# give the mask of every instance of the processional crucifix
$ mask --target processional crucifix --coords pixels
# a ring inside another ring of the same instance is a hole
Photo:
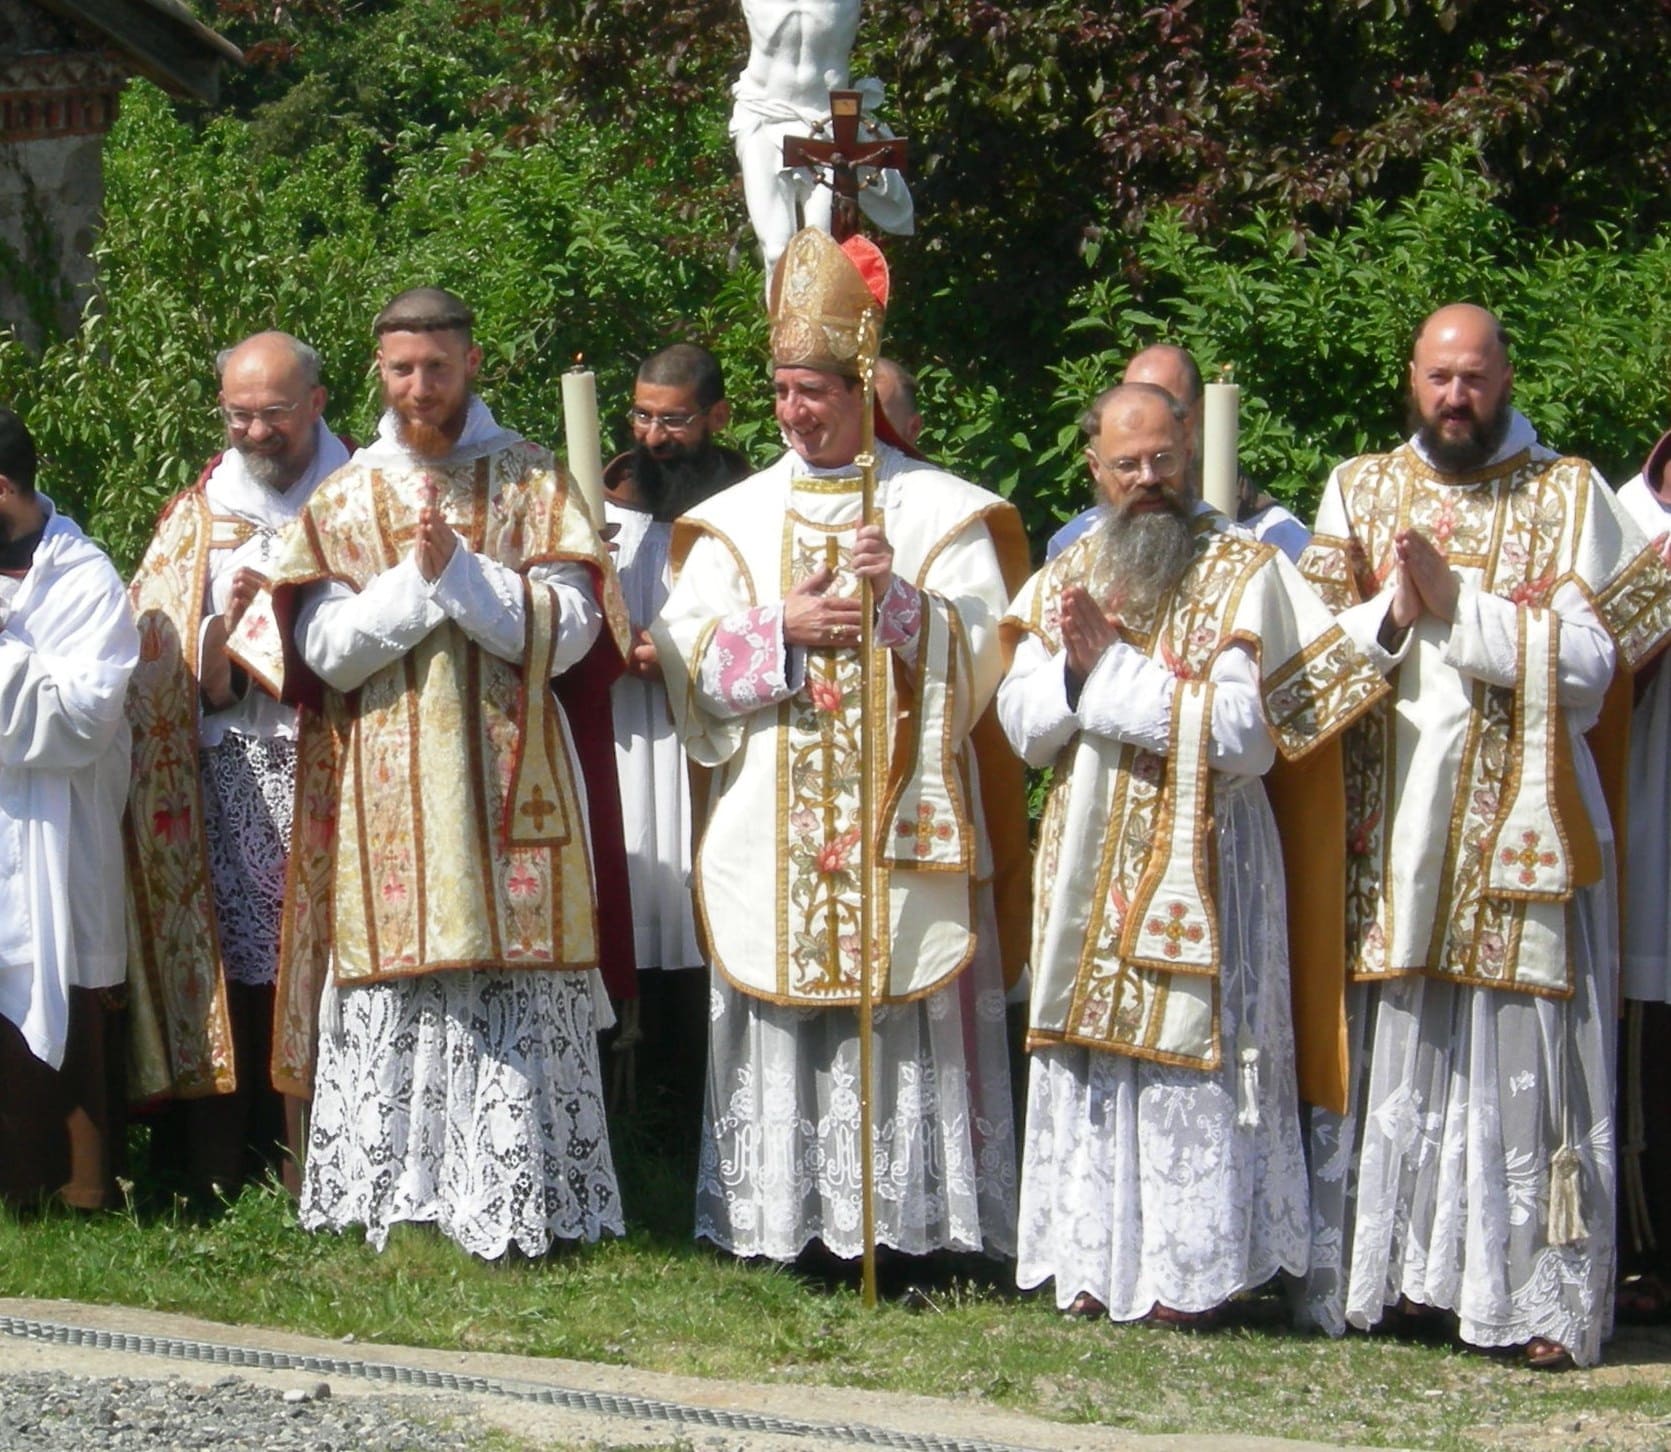
[[[886,904],[878,871],[878,733],[886,707],[885,674],[875,660],[873,591],[869,578],[860,578],[860,655],[861,681],[859,843],[860,918],[859,991],[858,1019],[863,1304],[873,1308],[877,1303],[873,1126],[873,1027],[878,904]],[[810,167],[819,183],[833,192],[831,234],[838,243],[858,234],[861,170],[905,172],[909,146],[902,137],[860,138],[861,93],[854,90],[831,90],[829,137],[785,137],[781,146],[785,168]],[[876,486],[874,369],[880,346],[881,308],[868,309],[861,330],[859,354],[864,427],[861,449],[855,460],[861,476],[861,523],[873,521]]]
[[[828,185],[834,197],[830,232],[838,243],[857,233],[859,224],[858,198],[863,185],[860,169],[893,170],[905,174],[908,149],[905,138],[893,137],[862,138],[859,133],[862,117],[862,94],[855,90],[831,90],[829,137],[785,137],[781,146],[784,168],[811,168],[820,185]]]

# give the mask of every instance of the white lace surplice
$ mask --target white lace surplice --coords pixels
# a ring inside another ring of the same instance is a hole
[[[368,1243],[381,1251],[391,1226],[402,1221],[431,1222],[470,1253],[495,1259],[513,1245],[527,1256],[540,1255],[559,1239],[593,1240],[624,1229],[603,1109],[591,972],[446,972],[324,993],[315,1097],[299,1222],[309,1230],[365,1226]]]
[[[616,757],[633,911],[636,958],[638,969],[699,967],[704,962],[697,940],[689,883],[691,866],[689,792],[684,752],[676,734],[662,681],[622,675],[611,687]],[[645,627],[659,612],[669,590],[667,566],[671,526],[642,511],[622,508],[606,501],[607,520],[618,525],[615,562],[633,626]]]
[[[714,975],[703,1138],[696,1197],[696,1234],[738,1255],[790,1260],[815,1238],[839,1257],[862,1255],[857,1010],[779,1006],[738,992]],[[914,1255],[945,1248],[1003,1255],[1015,1251],[1015,1136],[1008,1073],[1004,997],[988,892],[980,947],[968,972],[922,1000],[875,1009],[878,1090],[872,1110],[877,1242]]]
[[[1463,1340],[1478,1346],[1516,1346],[1540,1335],[1563,1343],[1581,1365],[1595,1364],[1611,1327],[1614,1268],[1615,1161],[1612,1111],[1615,1032],[1616,890],[1610,865],[1606,882],[1578,893],[1574,916],[1575,999],[1563,1001],[1422,979],[1350,987],[1350,1118],[1312,1110],[1314,1239],[1305,1310],[1326,1331],[1373,1326],[1399,1298],[1456,1311]],[[1575,1245],[1547,1245],[1550,1155],[1568,1135],[1580,1158],[1581,1213],[1588,1234]]]
[[[1215,807],[1222,969],[1219,1011],[1224,1054],[1221,1067],[1211,1073],[1072,1046],[1035,1050],[1030,1074],[1023,1165],[1017,1285],[1029,1289],[1054,1276],[1056,1302],[1064,1309],[1081,1290],[1104,1302],[1114,1320],[1142,1318],[1158,1302],[1180,1311],[1205,1311],[1283,1271],[1303,1275],[1308,1262],[1308,1195],[1298,1113],[1288,979],[1286,925],[1280,890],[1280,844],[1262,786],[1249,783],[1220,793]],[[1239,1126],[1238,1033],[1245,1022],[1259,1051],[1257,1127]]]
[[[219,943],[227,977],[233,982],[261,986],[276,981],[282,911],[295,791],[295,741],[283,735],[268,739],[228,729],[216,744],[200,747],[200,763],[208,863],[213,890]]]

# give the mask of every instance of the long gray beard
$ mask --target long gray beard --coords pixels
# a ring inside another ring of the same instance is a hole
[[[1099,526],[1092,590],[1130,628],[1146,631],[1151,627],[1156,608],[1184,574],[1194,555],[1194,540],[1187,514],[1170,504],[1165,509],[1149,512],[1114,512]]]

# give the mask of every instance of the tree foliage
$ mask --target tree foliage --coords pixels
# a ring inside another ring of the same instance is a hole
[[[1135,347],[1165,335],[1238,370],[1250,467],[1304,509],[1332,459],[1396,437],[1408,330],[1435,304],[1467,296],[1499,308],[1517,338],[1518,396],[1552,440],[1628,472],[1653,436],[1663,401],[1666,253],[1655,232],[1667,204],[1671,145],[1650,81],[1671,48],[1662,0],[1597,9],[1551,0],[1504,8],[1459,0],[1153,0],[1146,4],[867,2],[854,71],[884,78],[890,117],[913,139],[918,235],[886,241],[895,277],[889,349],[920,373],[931,448],[950,464],[1016,497],[1038,531],[1075,509],[1087,491],[1072,420]],[[776,444],[765,377],[760,273],[724,126],[747,38],[735,0],[310,0],[203,0],[252,60],[218,118],[183,115],[137,84],[107,148],[108,208],[99,254],[102,296],[79,333],[36,355],[0,338],[0,394],[24,405],[52,455],[52,481],[130,562],[158,506],[218,443],[211,361],[217,348],[259,326],[287,326],[323,350],[336,423],[363,435],[374,419],[368,320],[392,290],[421,281],[453,286],[476,306],[488,355],[482,391],[512,426],[557,441],[557,374],[579,353],[598,370],[603,398],[624,403],[635,359],[675,338],[707,342],[726,362],[743,445],[764,456]]]

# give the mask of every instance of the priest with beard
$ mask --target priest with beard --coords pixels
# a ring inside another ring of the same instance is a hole
[[[1057,1305],[1069,1315],[1208,1326],[1228,1300],[1282,1272],[1304,1274],[1310,1247],[1290,989],[1290,947],[1278,826],[1262,780],[1277,760],[1306,758],[1386,691],[1279,549],[1252,539],[1187,492],[1188,414],[1162,387],[1126,382],[1105,392],[1084,417],[1087,461],[1108,514],[1026,583],[1003,622],[1008,671],[998,694],[998,713],[1013,747],[1032,767],[1053,769],[1035,857],[1028,1094],[1016,1279],[1026,1289],[1054,1278]]]
[[[1671,599],[1662,562],[1589,462],[1550,450],[1511,402],[1513,371],[1503,326],[1484,308],[1459,303],[1436,310],[1416,332],[1409,370],[1412,436],[1393,452],[1358,456],[1332,471],[1302,568],[1393,690],[1346,738],[1347,1079],[1341,1112],[1318,1108],[1310,1123],[1314,1234],[1305,1308],[1326,1331],[1426,1322],[1479,1348],[1520,1348],[1533,1369],[1594,1364],[1611,1323],[1614,1259],[1614,1043],[1619,955],[1613,832],[1597,766],[1609,741],[1604,709],[1616,671],[1635,671],[1671,633]]]
[[[481,361],[469,308],[446,291],[422,287],[400,294],[376,317],[377,363],[387,407],[373,442],[321,485],[281,542],[271,569],[273,613],[245,612],[231,644],[239,664],[289,698],[312,698],[320,708],[298,749],[298,809],[280,973],[275,1076],[314,1098],[299,1217],[304,1228],[341,1230],[358,1223],[379,1250],[395,1222],[427,1222],[484,1259],[622,1231],[623,1221],[604,1117],[596,1035],[610,1015],[599,973],[597,882],[572,727],[550,684],[598,652],[624,657],[629,635],[618,583],[579,492],[547,451],[499,425],[472,387]]]
[[[709,984],[691,896],[692,815],[687,760],[676,733],[649,628],[671,590],[668,554],[674,521],[690,508],[753,472],[746,456],[715,441],[731,416],[719,362],[707,349],[678,343],[645,358],[637,373],[629,417],[635,445],[610,463],[605,473],[605,519],[617,529],[611,542],[634,636],[626,671],[611,687],[615,750],[630,885],[638,996],[623,1005],[623,1031],[613,1044],[618,1054],[638,1042],[645,1051],[623,1060],[627,1103],[637,1103],[636,1075],[642,1062],[651,1109],[668,1111],[674,1121],[670,1144],[693,1149],[699,1133]],[[632,1033],[632,1013],[639,1014],[638,1033]]]

